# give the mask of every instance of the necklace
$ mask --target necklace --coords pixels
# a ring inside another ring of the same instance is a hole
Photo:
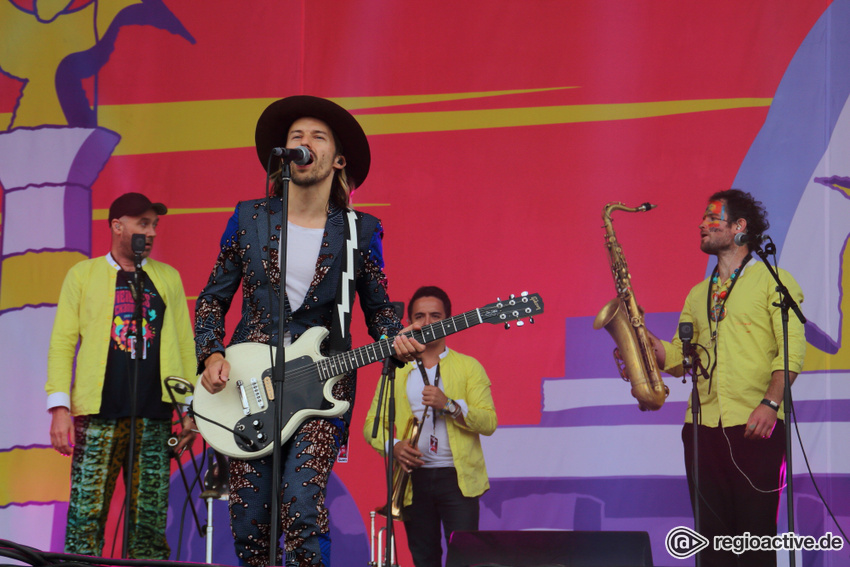
[[[714,348],[713,362],[709,371],[709,391],[710,393],[713,373],[717,363],[717,335],[719,324],[726,316],[726,309],[725,305],[744,268],[752,258],[752,254],[747,254],[738,268],[734,270],[727,282],[719,283],[719,270],[717,264],[713,270],[707,295],[707,315],[710,334],[708,348]]]
[[[726,281],[721,283],[716,268],[711,278],[711,284],[712,306],[710,310],[709,317],[715,324],[724,319],[726,315],[725,303],[734,285],[741,268],[740,267],[735,269],[731,275]]]
[[[716,345],[717,335],[719,324],[726,316],[726,303],[734,288],[740,274],[746,265],[752,258],[751,254],[747,254],[738,268],[736,268],[727,281],[721,283],[719,280],[719,269],[717,265],[715,266],[710,279],[710,283],[707,296],[707,312],[708,324],[710,332],[709,348]]]

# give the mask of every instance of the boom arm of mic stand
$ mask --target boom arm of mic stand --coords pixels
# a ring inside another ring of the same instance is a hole
[[[380,422],[380,416],[382,415],[381,408],[383,401],[385,387],[388,379],[393,380],[395,376],[395,369],[390,357],[384,358],[382,372],[380,380],[380,387],[378,399],[378,403],[376,409],[376,416],[373,425],[371,437],[374,439],[377,438],[378,430]],[[394,400],[388,400],[388,404],[392,402],[394,406]],[[392,422],[390,422],[390,429],[392,426]]]
[[[798,305],[780,279],[778,274],[768,260],[767,254],[759,245],[754,245],[752,249],[761,259],[776,282],[777,286],[776,289],[779,293],[782,301],[782,305],[787,309],[793,310],[802,324],[806,324],[807,320]]]

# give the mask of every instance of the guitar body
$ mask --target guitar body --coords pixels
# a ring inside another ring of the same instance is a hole
[[[231,366],[228,381],[224,389],[216,394],[211,394],[204,387],[195,388],[193,405],[196,415],[196,423],[202,436],[217,451],[230,457],[244,460],[260,458],[271,454],[273,450],[272,439],[275,405],[279,401],[270,399],[271,379],[271,363],[277,349],[261,343],[242,343],[226,348],[225,357]],[[322,381],[316,363],[325,359],[320,353],[320,345],[329,332],[324,327],[314,327],[309,329],[293,344],[285,349],[286,373],[284,379],[282,401],[283,405],[282,428],[279,439],[281,444],[288,440],[305,420],[316,417],[338,417],[350,408],[350,403],[333,398],[331,391],[343,374]]]

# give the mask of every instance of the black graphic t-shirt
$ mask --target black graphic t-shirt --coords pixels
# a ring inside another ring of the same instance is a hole
[[[111,419],[131,416],[130,392],[136,361],[134,357],[138,354],[138,381],[137,416],[158,419],[171,419],[172,406],[162,401],[162,389],[160,377],[160,345],[162,325],[166,305],[150,278],[141,273],[143,281],[142,324],[141,339],[137,341],[135,335],[136,322],[134,318],[135,304],[133,293],[135,286],[135,273],[122,270],[117,273],[115,300],[109,349],[99,417]]]

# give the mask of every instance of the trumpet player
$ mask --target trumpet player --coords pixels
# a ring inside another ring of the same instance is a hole
[[[746,192],[733,189],[712,194],[699,227],[700,250],[718,258],[712,276],[691,288],[679,321],[693,324],[693,342],[708,376],[697,381],[701,412],[697,426],[698,453],[699,532],[711,542],[718,535],[776,536],[780,493],[784,484],[785,430],[783,423],[784,359],[782,319],[776,283],[764,263],[755,258],[753,243],[758,244],[769,225],[763,205]],[[709,547],[699,553],[702,567],[723,566],[776,566],[775,551],[748,551],[739,555]],[[683,343],[678,333],[671,343],[652,338],[658,366],[674,375],[683,375]],[[806,345],[804,326],[792,313],[789,320],[789,375],[792,382],[802,368]],[[693,469],[694,452],[692,411],[689,407],[682,433],[687,474],[693,505],[695,488]],[[778,270],[782,281],[797,304],[803,301],[801,288],[787,271]]]
[[[491,435],[497,427],[497,418],[491,393],[491,384],[482,365],[473,358],[447,348],[444,338],[426,344],[425,349],[417,360],[398,370],[395,388],[395,435],[402,436],[409,422],[420,420],[417,437],[403,439],[391,438],[391,429],[382,418],[383,434],[373,439],[372,432],[381,388],[376,391],[364,428],[367,441],[382,454],[392,445],[395,464],[411,477],[403,500],[402,515],[410,551],[416,567],[440,567],[442,558],[441,525],[447,540],[453,531],[479,529],[479,497],[490,488],[479,435]],[[434,285],[418,288],[408,304],[408,316],[415,329],[451,317],[451,302],[446,292]]]

